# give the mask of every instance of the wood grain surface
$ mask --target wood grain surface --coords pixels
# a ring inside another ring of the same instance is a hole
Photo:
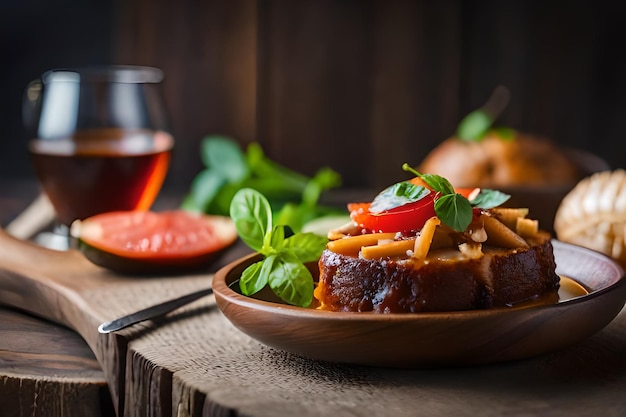
[[[85,338],[105,373],[119,416],[190,416],[213,415],[270,416],[282,415],[391,416],[470,416],[533,415],[556,416],[622,416],[626,411],[626,313],[622,312],[609,326],[594,336],[566,350],[532,359],[490,366],[424,370],[402,370],[344,365],[310,360],[264,346],[235,329],[216,307],[212,296],[202,299],[162,319],[143,323],[115,334],[99,335],[95,329],[100,322],[174,296],[210,285],[211,274],[171,277],[137,278],[117,276],[90,264],[77,252],[58,253],[36,247],[0,234],[0,302],[15,305],[69,326]],[[241,255],[242,247],[236,247],[220,261]]]
[[[417,164],[433,148],[453,133],[462,117],[484,103],[497,85],[506,85],[512,93],[510,104],[497,123],[554,139],[559,144],[595,152],[616,167],[624,166],[626,150],[614,146],[624,114],[623,98],[626,85],[622,75],[626,57],[611,52],[620,49],[625,26],[618,20],[624,13],[624,4],[583,0],[562,8],[559,2],[497,1],[353,0],[331,1],[307,0],[292,1],[256,0],[155,2],[150,0],[127,0],[115,10],[112,52],[116,62],[159,66],[165,71],[165,94],[171,113],[174,137],[179,141],[173,159],[171,182],[185,188],[202,166],[196,150],[205,135],[222,134],[231,136],[244,145],[257,140],[271,158],[309,175],[326,164],[341,172],[346,187],[383,187],[404,177],[400,167],[405,162]]]
[[[92,352],[78,334],[64,327],[9,309],[0,309],[0,405],[0,415],[4,417],[19,417],[23,416],[44,417],[82,416],[111,417],[115,415],[103,371]]]

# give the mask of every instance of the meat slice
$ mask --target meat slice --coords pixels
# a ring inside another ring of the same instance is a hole
[[[518,303],[550,291],[556,291],[559,286],[559,278],[555,272],[555,264],[550,237],[547,233],[539,233],[530,243],[530,247],[513,249],[485,248],[483,256],[477,259],[468,259],[456,251],[447,250],[431,251],[426,262],[417,264],[410,259],[366,259],[335,253],[326,249],[319,260],[320,279],[315,295],[324,310],[340,311],[390,313],[409,313],[482,309]]]

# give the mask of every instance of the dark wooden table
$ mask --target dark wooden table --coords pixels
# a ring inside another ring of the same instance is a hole
[[[234,328],[215,307],[209,297],[164,319],[127,329],[108,339],[123,347],[126,364],[121,370],[125,377],[122,387],[112,397],[125,396],[124,416],[207,416],[211,415],[252,416],[410,416],[543,416],[552,417],[593,416],[624,417],[626,413],[626,313],[622,311],[614,321],[596,335],[564,350],[530,359],[492,365],[463,368],[402,370],[343,365],[306,359],[262,345]],[[111,411],[94,358],[76,334],[65,328],[11,310],[1,309],[3,316],[11,318],[0,327],[0,379],[11,382],[0,386],[0,416],[44,415],[48,416],[105,415]],[[94,321],[109,315],[113,306],[105,300],[113,296],[128,309],[132,303],[150,303],[172,290],[184,291],[206,285],[206,277],[142,282],[118,281],[119,287],[103,288],[104,293],[87,293]],[[46,398],[49,404],[58,404],[56,409],[35,409]],[[61,368],[68,375],[51,377],[54,368]],[[33,344],[41,344],[42,353],[33,350]],[[38,390],[51,398],[33,395]],[[69,381],[80,381],[71,390]],[[47,362],[43,368],[37,360],[42,358]],[[50,334],[58,335],[53,344]],[[20,387],[12,380],[23,380]],[[34,389],[23,388],[30,382]],[[27,325],[37,329],[29,332]],[[154,292],[146,292],[146,285]],[[103,277],[105,282],[114,277]]]

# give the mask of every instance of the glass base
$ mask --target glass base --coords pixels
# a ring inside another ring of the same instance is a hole
[[[34,241],[41,246],[51,249],[61,251],[67,251],[70,247],[70,241],[69,228],[64,225],[55,225],[54,230],[50,231],[42,232],[34,237]]]

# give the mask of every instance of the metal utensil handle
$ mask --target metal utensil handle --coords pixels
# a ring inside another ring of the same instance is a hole
[[[167,301],[144,309],[102,324],[98,328],[99,333],[105,334],[117,331],[146,320],[152,319],[163,315],[192,302],[202,297],[213,293],[212,287],[191,293],[172,300]]]

